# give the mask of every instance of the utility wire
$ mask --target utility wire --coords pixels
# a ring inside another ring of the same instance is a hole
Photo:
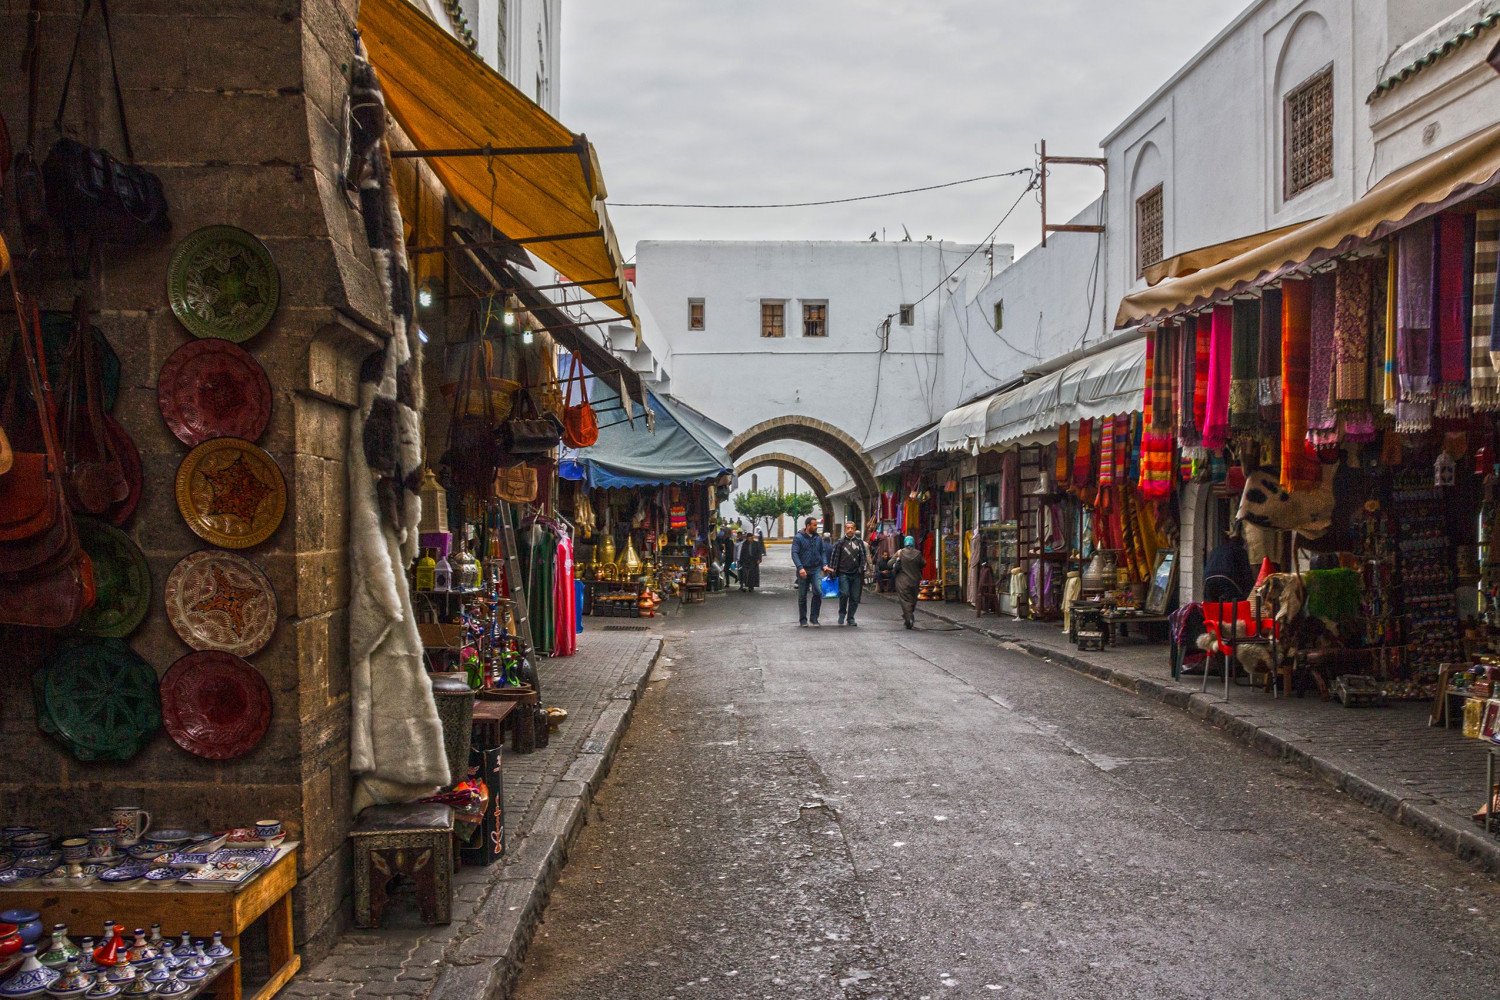
[[[700,209],[771,209],[813,207],[880,199],[948,188],[987,180],[1010,177],[1034,172],[1031,167],[1013,171],[984,175],[953,181],[895,191],[824,200],[788,203],[723,204],[691,203],[632,203],[611,201],[607,203],[609,207]]]

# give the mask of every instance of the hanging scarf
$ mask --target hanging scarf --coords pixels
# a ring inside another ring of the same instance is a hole
[[[1260,300],[1260,307],[1257,393],[1260,421],[1263,426],[1274,428],[1281,423],[1282,404],[1281,359],[1282,343],[1282,291],[1278,288],[1269,288],[1264,290]]]
[[[1178,414],[1177,436],[1183,449],[1197,447],[1201,442],[1201,436],[1195,418],[1194,402],[1196,395],[1196,338],[1197,321],[1195,317],[1187,317],[1180,328],[1181,334],[1178,347],[1179,361],[1179,374],[1177,390]]]
[[[1438,216],[1438,244],[1436,256],[1434,330],[1438,356],[1438,383],[1434,390],[1436,416],[1448,418],[1467,416],[1469,410],[1468,374],[1471,355],[1470,321],[1472,316],[1473,265],[1471,252],[1473,217],[1466,213],[1450,212]]]
[[[1334,329],[1336,278],[1333,273],[1323,272],[1310,277],[1309,352],[1309,377],[1307,387],[1307,440],[1316,449],[1337,444],[1337,419],[1332,403],[1334,355]]]
[[[999,518],[1002,522],[1016,519],[1017,494],[1019,487],[1019,453],[1013,450],[1003,453],[1001,460],[1001,489]]]
[[[1283,395],[1281,485],[1284,490],[1315,488],[1321,478],[1317,461],[1306,449],[1308,409],[1310,331],[1312,296],[1311,281],[1289,280],[1282,284],[1282,391]]]
[[[1378,258],[1361,258],[1341,263],[1335,274],[1334,317],[1334,361],[1333,394],[1334,410],[1342,421],[1344,438],[1350,441],[1365,442],[1374,440],[1375,428],[1369,405],[1371,331],[1376,289],[1384,265]]]
[[[1384,343],[1381,367],[1382,411],[1390,417],[1396,414],[1399,395],[1397,374],[1398,368],[1398,319],[1397,315],[1398,249],[1399,241],[1388,242],[1383,304],[1384,322]]]
[[[1231,364],[1231,379],[1229,397],[1229,422],[1232,429],[1240,431],[1253,430],[1258,423],[1257,394],[1257,368],[1260,343],[1260,302],[1253,299],[1236,299],[1233,304]]]
[[[1101,423],[1100,457],[1098,487],[1101,498],[1113,487],[1116,477],[1115,448],[1115,421],[1111,418],[1104,418]]]
[[[1433,313],[1433,280],[1435,225],[1429,218],[1401,231],[1397,237],[1398,261],[1396,308],[1398,332],[1398,380],[1399,399],[1403,402],[1428,402],[1432,397],[1431,356],[1431,328]]]
[[[1207,348],[1207,378],[1203,442],[1205,448],[1214,451],[1222,450],[1228,442],[1229,432],[1233,304],[1226,303],[1214,306]]]
[[[1125,484],[1133,486],[1139,482],[1141,443],[1144,422],[1142,414],[1133,413],[1129,415],[1127,426],[1128,437],[1125,446],[1126,463],[1123,475]]]
[[[1156,351],[1159,335],[1158,329],[1147,329],[1146,334],[1145,357],[1145,380],[1143,390],[1143,412],[1150,416],[1153,412],[1156,391],[1155,383],[1157,370],[1155,365]]]
[[[1194,426],[1197,432],[1197,452],[1201,454],[1203,447],[1202,435],[1207,425],[1207,403],[1209,387],[1210,366],[1211,318],[1206,314],[1200,314],[1196,319],[1196,326],[1194,334],[1194,381],[1193,406]]]
[[[1093,419],[1080,419],[1077,446],[1073,462],[1073,486],[1078,495],[1086,500],[1091,491],[1093,480]]]
[[[1177,337],[1175,327],[1168,326],[1155,330],[1155,364],[1153,372],[1153,381],[1151,407],[1148,411],[1152,429],[1170,435],[1173,423],[1173,393]]]
[[[1500,371],[1496,363],[1500,356],[1500,325],[1496,325],[1496,298],[1500,285],[1497,275],[1500,271],[1500,209],[1480,209],[1476,215],[1475,272],[1473,299],[1470,374],[1472,405],[1475,410],[1485,412],[1500,410]]]
[[[1059,428],[1054,467],[1055,475],[1055,482],[1054,489],[1062,492],[1069,484],[1071,475],[1070,448],[1070,424],[1064,423]]]

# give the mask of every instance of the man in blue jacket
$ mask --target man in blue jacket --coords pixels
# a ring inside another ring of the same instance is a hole
[[[803,627],[820,625],[818,619],[822,601],[820,582],[827,564],[827,547],[817,530],[817,517],[808,517],[803,530],[795,534],[792,541],[792,558],[797,574],[799,625]],[[809,594],[811,595],[811,616],[808,608]]]

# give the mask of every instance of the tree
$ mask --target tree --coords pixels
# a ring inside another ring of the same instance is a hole
[[[784,512],[782,497],[771,488],[738,492],[734,498],[734,507],[737,513],[747,518],[754,528],[764,521],[764,530],[769,533],[770,523]]]
[[[809,492],[795,492],[782,496],[782,512],[791,517],[798,526],[806,516],[810,515],[816,509],[817,501],[813,494]]]

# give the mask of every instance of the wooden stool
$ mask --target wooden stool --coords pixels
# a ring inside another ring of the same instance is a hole
[[[363,810],[351,834],[354,852],[355,902],[354,923],[360,927],[379,927],[386,906],[389,883],[400,874],[413,880],[424,924],[447,924],[451,922],[452,875],[454,868],[453,812],[450,806],[426,803],[400,805],[371,806]]]

